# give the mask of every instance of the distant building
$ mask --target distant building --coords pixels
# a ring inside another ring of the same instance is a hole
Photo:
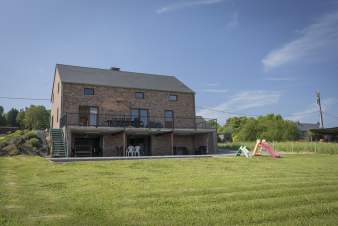
[[[307,139],[308,137],[308,133],[311,131],[309,130],[318,129],[320,128],[320,126],[319,122],[315,123],[306,123],[296,122],[297,127],[299,132],[300,138],[301,139]]]
[[[315,129],[311,129],[311,133],[313,134],[316,139],[322,139],[328,141],[333,141],[337,142],[338,140],[338,127],[334,127],[332,128],[325,128]]]

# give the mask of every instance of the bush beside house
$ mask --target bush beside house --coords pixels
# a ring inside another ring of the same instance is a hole
[[[47,155],[49,150],[46,138],[47,135],[45,131],[38,131],[18,130],[15,132],[0,136],[0,156],[28,155],[32,155],[45,156]]]

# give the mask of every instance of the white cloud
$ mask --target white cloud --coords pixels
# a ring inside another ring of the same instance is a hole
[[[239,26],[238,12],[237,11],[232,14],[230,19],[226,25],[226,29],[230,30],[234,29]]]
[[[201,91],[204,91],[202,92],[211,93],[226,93],[229,91],[226,89],[205,89]]]
[[[307,122],[311,122],[315,123],[319,121],[320,119],[319,113],[319,109],[317,103],[313,103],[303,110],[298,112],[296,112],[287,117],[286,118],[293,121]],[[327,111],[333,106],[336,101],[336,99],[334,98],[326,98],[321,101],[322,105],[322,110],[323,112]]]
[[[295,78],[281,77],[268,77],[263,80],[272,81],[294,81],[297,79]]]
[[[159,14],[160,14],[178,10],[186,8],[189,8],[197,6],[206,5],[210,5],[219,3],[225,0],[196,0],[194,1],[183,1],[171,4],[160,8],[155,11]]]
[[[302,36],[286,44],[282,47],[278,49],[273,50],[264,57],[262,61],[265,69],[268,70],[287,63],[296,61],[305,57],[308,57],[312,55],[317,53],[324,48],[337,48],[338,38],[338,12],[326,15],[321,18],[315,23],[311,24],[302,31],[301,32]]]
[[[219,83],[209,83],[205,85],[208,85],[206,86],[212,87],[216,87],[220,85]]]
[[[247,91],[241,92],[232,96],[226,101],[214,107],[200,110],[197,114],[206,118],[217,118],[221,124],[225,123],[226,118],[231,116],[235,116],[233,112],[237,113],[244,110],[261,107],[278,103],[279,99],[280,99],[281,93],[276,91],[262,91]]]

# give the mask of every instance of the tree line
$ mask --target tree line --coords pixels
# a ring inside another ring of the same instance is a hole
[[[242,141],[253,141],[257,139],[264,139],[272,141],[282,141],[297,140],[299,137],[299,132],[296,123],[288,120],[283,119],[281,115],[269,114],[255,118],[251,117],[234,117],[228,118],[226,122],[223,126],[219,125],[217,132],[223,134],[224,134],[226,140],[235,142]]]
[[[0,105],[0,126],[17,127],[21,128],[22,129],[44,129],[49,128],[50,118],[50,110],[47,110],[44,106],[38,105],[29,105],[31,106],[19,110],[15,108],[10,109],[8,112],[4,112],[4,108]]]

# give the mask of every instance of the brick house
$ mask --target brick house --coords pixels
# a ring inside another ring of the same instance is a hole
[[[57,64],[55,70],[51,99],[52,106],[51,111],[52,155],[56,157],[91,156],[125,156],[128,145],[140,146],[142,155],[161,155],[214,153],[216,149],[216,129],[212,127],[214,121],[195,116],[195,93],[189,88],[173,76],[156,75],[122,71],[118,68],[105,69],[91,68]]]

